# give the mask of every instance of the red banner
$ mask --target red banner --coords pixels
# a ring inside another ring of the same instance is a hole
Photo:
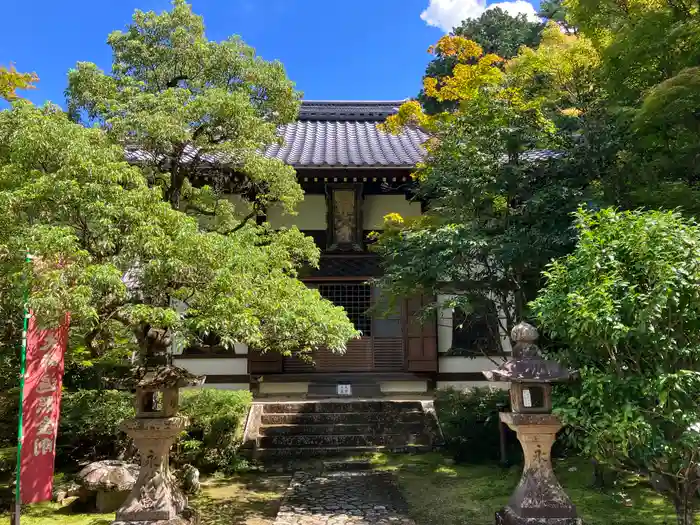
[[[27,336],[26,369],[24,385],[22,439],[20,482],[22,503],[31,503],[50,500],[52,496],[56,436],[58,428],[62,383],[64,368],[64,356],[67,344],[69,323],[69,316],[66,315],[65,322],[57,328],[42,330],[36,326],[34,316],[30,317]]]

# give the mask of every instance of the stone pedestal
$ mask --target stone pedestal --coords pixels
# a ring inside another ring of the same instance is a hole
[[[176,481],[169,468],[169,450],[176,438],[186,427],[188,422],[186,417],[174,416],[163,418],[135,418],[124,422],[121,427],[133,440],[140,453],[141,461],[139,476],[133,489],[116,514],[116,521],[111,525],[191,525],[196,523],[197,519],[187,507],[187,500],[177,486]]]
[[[551,414],[534,414],[500,413],[501,420],[516,432],[524,453],[524,468],[521,479],[507,506],[496,514],[496,525],[582,525],[582,521],[577,516],[576,509],[556,478],[551,465],[551,449],[557,433],[562,427],[559,419]]]

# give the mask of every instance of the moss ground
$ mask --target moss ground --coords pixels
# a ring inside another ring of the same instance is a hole
[[[425,455],[401,456],[375,455],[372,460],[378,468],[395,471],[414,518],[421,525],[493,525],[495,512],[506,504],[520,477],[521,467],[506,469],[492,465],[454,465],[438,453]],[[568,459],[556,462],[555,468],[558,478],[576,506],[586,525],[674,525],[676,521],[672,506],[668,502],[646,486],[629,480],[605,493],[590,486],[593,476],[591,463],[580,459]]]

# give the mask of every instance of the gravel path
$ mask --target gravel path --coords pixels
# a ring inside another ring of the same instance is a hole
[[[389,472],[339,472],[316,475],[298,472],[294,476],[284,496],[280,510],[274,525],[415,525],[414,521],[407,517],[407,505],[396,484],[394,475]]]

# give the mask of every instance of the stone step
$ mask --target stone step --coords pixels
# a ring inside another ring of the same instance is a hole
[[[422,404],[418,401],[333,401],[329,402],[308,402],[286,403],[265,403],[263,407],[263,414],[275,414],[328,413],[359,412],[360,413],[388,413],[403,412],[409,410],[422,410]]]
[[[374,469],[374,466],[371,460],[367,459],[349,459],[345,460],[331,460],[322,462],[324,471],[335,472],[359,472],[370,471]]]
[[[349,447],[382,446],[429,445],[431,440],[429,435],[407,433],[405,434],[391,434],[373,435],[351,434],[291,435],[281,435],[267,436],[259,438],[259,446],[263,448],[311,447]]]
[[[394,422],[387,424],[382,421],[378,420],[372,423],[344,423],[322,424],[293,424],[263,425],[260,429],[260,436],[289,435],[301,435],[308,434],[312,435],[353,434],[364,434],[371,435],[393,433],[419,433],[423,431],[425,427],[424,423],[419,421],[415,422]]]
[[[262,426],[275,425],[336,424],[371,424],[380,423],[384,426],[389,426],[398,423],[421,423],[425,421],[425,413],[421,410],[408,410],[387,415],[380,412],[319,412],[277,413],[262,413],[261,422]]]
[[[408,445],[404,446],[357,446],[319,447],[309,446],[305,447],[271,448],[260,448],[256,450],[256,458],[261,461],[267,461],[293,459],[310,459],[334,457],[354,457],[378,453],[423,453],[432,451],[432,446],[416,445]]]

